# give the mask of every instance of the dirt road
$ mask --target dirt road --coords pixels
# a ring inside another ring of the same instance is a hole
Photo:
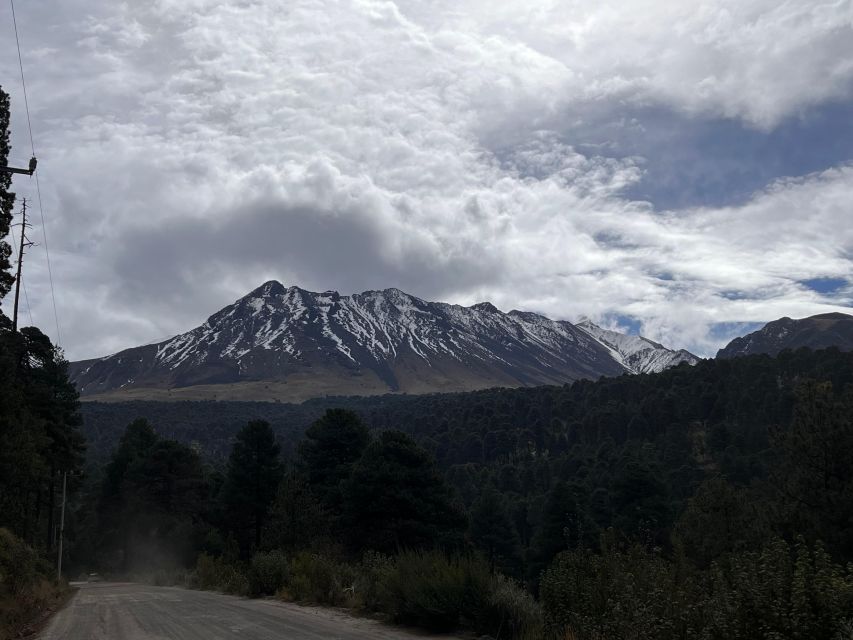
[[[333,611],[266,600],[252,600],[206,592],[124,583],[95,583],[82,585],[69,604],[54,617],[41,635],[42,640],[254,640],[360,640],[370,638],[380,640],[410,640],[425,637],[383,625],[371,620],[355,618]]]

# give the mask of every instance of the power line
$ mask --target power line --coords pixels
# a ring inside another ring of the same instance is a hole
[[[40,217],[48,271],[51,296],[57,335],[56,346],[61,346],[62,342],[59,321],[55,296],[50,256],[46,231],[46,226],[43,213],[42,200],[38,176],[39,175],[35,174]]]
[[[59,347],[62,342],[52,274],[52,269],[46,227],[43,211],[42,199],[38,174],[35,174],[41,226],[48,270],[50,289],[57,335],[56,343]],[[36,157],[32,127],[24,72],[14,4],[14,0],[10,0],[16,44],[19,61],[19,65],[22,84],[29,135],[31,143],[32,157]]]
[[[12,13],[14,30],[19,61],[19,65],[22,82],[23,94],[24,94],[25,106],[32,150],[33,150],[33,156],[35,156],[32,131],[25,80],[20,46],[14,5],[14,1],[10,0],[10,4]]]

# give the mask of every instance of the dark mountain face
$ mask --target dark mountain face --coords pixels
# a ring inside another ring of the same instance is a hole
[[[785,317],[769,323],[759,330],[742,337],[733,340],[717,353],[717,358],[731,358],[739,356],[757,354],[768,354],[774,356],[784,349],[794,349],[805,347],[815,350],[831,347],[837,347],[844,351],[853,350],[853,316],[841,313],[829,313],[797,320]]]
[[[523,386],[560,383],[638,371],[623,354],[591,333],[568,322],[554,321],[538,314],[515,311],[503,313],[487,302],[468,307],[425,301],[395,289],[344,296],[332,291],[316,293],[270,281],[209,318],[202,326],[161,343],[129,349],[105,358],[72,363],[71,376],[84,396],[150,399],[276,399],[297,400],[325,395],[366,395],[391,392],[414,393],[469,390],[498,386]],[[654,359],[662,367],[696,359],[685,352],[674,352],[647,341],[656,350]]]

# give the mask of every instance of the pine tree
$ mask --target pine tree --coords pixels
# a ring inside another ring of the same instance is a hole
[[[229,522],[238,533],[247,530],[252,532],[252,544],[243,539],[243,551],[247,553],[251,550],[260,548],[262,532],[270,506],[275,498],[277,489],[283,475],[283,468],[279,457],[280,449],[269,423],[262,420],[256,420],[248,423],[238,434],[230,455],[225,483],[223,487],[223,496]]]
[[[309,427],[299,448],[299,453],[305,467],[310,485],[329,511],[339,513],[341,506],[341,485],[348,478],[355,463],[361,456],[370,441],[370,435],[368,429],[354,412],[342,409],[329,409],[323,416]]]
[[[578,548],[595,538],[595,525],[591,520],[586,510],[586,495],[583,487],[576,484],[571,484],[561,481],[556,483],[546,497],[543,509],[541,522],[533,543],[530,568],[534,577],[547,566],[557,553],[564,550]]]
[[[180,566],[194,559],[194,540],[197,532],[196,527],[206,504],[207,487],[199,455],[189,447],[173,440],[159,440],[146,453],[132,462],[126,472],[123,487],[125,521],[129,524],[130,542],[124,559],[125,569],[149,568],[153,563]]]
[[[811,541],[821,540],[834,552],[845,558],[853,558],[853,536],[850,531],[853,520],[853,432],[853,388],[838,398],[830,382],[804,384],[798,390],[793,420],[790,428],[777,430],[773,435],[772,442],[777,461],[772,474],[773,486],[778,492],[789,522]]]
[[[125,481],[128,470],[135,461],[146,456],[159,440],[152,426],[142,417],[130,423],[127,427],[105,470],[101,486],[101,494],[97,508],[98,520],[98,531],[96,535],[102,554],[114,549],[120,553],[120,564],[122,569],[127,569],[130,557],[130,539],[132,531],[132,510],[128,509],[128,503],[125,487]],[[108,563],[117,568],[119,561]]]
[[[54,537],[55,504],[62,474],[71,473],[82,468],[85,439],[79,429],[82,424],[80,409],[79,394],[67,377],[67,364],[60,351],[37,327],[26,327],[20,330],[20,336],[25,346],[26,357],[22,359],[19,369],[21,380],[26,386],[25,402],[30,413],[40,422],[43,438],[40,454],[46,468],[47,520],[45,529],[47,549],[51,548]]]
[[[271,505],[264,540],[268,548],[277,548],[291,551],[308,548],[327,538],[330,534],[329,517],[312,491],[306,479],[300,474],[291,470],[285,476],[280,484],[274,501]]]
[[[5,239],[9,235],[15,199],[15,194],[10,192],[12,175],[5,172],[0,172],[0,301],[8,293],[14,281],[14,276],[10,273],[11,267],[10,259],[12,252],[11,247]],[[8,165],[8,157],[10,150],[9,134],[10,112],[10,101],[9,94],[3,91],[0,86],[0,166]]]
[[[470,533],[472,542],[486,553],[491,571],[494,572],[497,567],[508,573],[514,573],[518,566],[520,557],[518,535],[507,511],[504,499],[496,489],[490,486],[485,489],[472,507]]]
[[[706,568],[724,555],[740,550],[757,548],[761,540],[770,537],[755,504],[750,504],[746,491],[735,487],[721,477],[712,477],[703,482],[688,501],[686,508],[677,521],[673,531],[673,540],[699,568]]]
[[[398,431],[386,431],[366,449],[362,457],[353,469],[351,477],[344,487],[344,520],[351,547],[359,550],[368,549],[389,553],[404,549],[449,546],[457,543],[466,524],[464,514],[455,504],[452,493],[439,474],[431,457],[407,435]]]

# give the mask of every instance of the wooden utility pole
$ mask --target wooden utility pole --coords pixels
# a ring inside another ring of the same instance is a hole
[[[66,498],[66,492],[67,472],[63,472],[62,500],[58,550],[57,565],[57,583],[61,582],[63,550],[64,529]]]
[[[25,197],[22,204],[21,237],[17,265],[17,270],[15,282],[15,293],[13,315],[13,332],[17,332],[18,320],[19,299],[21,283],[22,265],[25,248],[33,245],[33,243],[28,241],[26,237],[26,232],[29,226],[26,220],[27,212],[27,202]]]

